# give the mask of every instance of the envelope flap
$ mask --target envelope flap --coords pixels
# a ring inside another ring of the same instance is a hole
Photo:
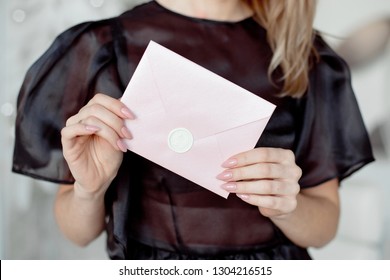
[[[163,102],[159,94],[159,89],[157,88],[155,78],[145,55],[141,59],[121,99],[122,102],[128,106],[137,117],[142,119],[143,117],[160,112],[164,112],[165,110]]]
[[[172,126],[183,127],[190,127],[195,138],[201,138],[211,135],[265,118],[269,118],[276,106],[231,82],[164,47],[152,41],[151,40],[144,55],[153,75],[155,84],[167,116],[171,116]]]

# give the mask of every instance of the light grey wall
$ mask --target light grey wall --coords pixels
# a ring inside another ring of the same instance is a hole
[[[0,186],[0,246],[0,259],[4,259],[5,255],[4,249],[5,237],[3,227],[2,227],[5,223],[5,200],[4,202],[5,188]],[[1,52],[6,52],[5,45],[5,34],[6,30],[5,26],[6,20],[6,2],[1,0],[0,5],[0,35],[1,33],[0,40]],[[5,92],[5,67],[6,69],[5,62],[5,58],[6,54],[0,56],[0,92],[3,93]],[[2,131],[5,126],[3,117],[1,117],[0,122],[0,130]],[[0,137],[0,148],[6,147],[4,141],[4,137]],[[1,164],[1,170],[3,167]]]

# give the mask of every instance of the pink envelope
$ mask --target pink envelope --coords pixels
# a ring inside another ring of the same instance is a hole
[[[225,169],[220,166],[228,158],[238,153],[253,149],[271,116],[275,108],[274,105],[208,70],[156,43],[151,40],[121,100],[136,116],[135,120],[126,121],[126,125],[133,135],[134,139],[125,141],[128,149],[227,199],[229,193],[220,187],[224,183],[215,177]]]

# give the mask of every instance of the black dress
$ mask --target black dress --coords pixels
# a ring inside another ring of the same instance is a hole
[[[277,97],[281,89],[269,82],[267,72],[272,53],[266,42],[266,32],[252,17],[235,23],[192,18],[171,12],[154,1],[136,7],[118,17],[100,21],[83,23],[68,30],[59,36],[50,48],[28,71],[19,96],[13,171],[37,178],[59,183],[73,183],[73,178],[62,155],[60,132],[67,118],[74,114],[91,99],[94,94],[101,92],[119,98],[127,85],[149,41],[153,40],[277,105],[277,109],[256,146],[287,148],[295,152],[297,164],[304,170],[300,182],[302,188],[312,187],[334,178],[343,179],[373,159],[370,143],[351,87],[348,66],[324,42],[318,35],[315,39],[315,45],[320,57],[310,72],[310,84],[307,94],[303,98]],[[108,235],[107,248],[109,256],[114,259],[309,259],[306,248],[300,248],[291,243],[269,219],[259,214],[257,207],[251,206],[232,195],[226,200],[171,172],[131,152],[126,152],[117,177],[106,192],[107,230]]]

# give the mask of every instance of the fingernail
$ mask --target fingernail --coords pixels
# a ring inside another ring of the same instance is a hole
[[[123,107],[121,110],[122,113],[129,119],[135,119],[135,117],[133,113],[126,107]]]
[[[132,135],[126,127],[124,127],[126,126],[122,127],[121,131],[122,133],[125,137],[125,138],[130,139],[134,138],[132,136]]]
[[[100,130],[100,128],[96,126],[90,125],[85,125],[85,129],[92,132],[96,132]]]
[[[237,196],[243,200],[248,200],[250,196],[245,194],[237,194]]]
[[[127,150],[126,146],[125,145],[121,139],[120,138],[117,142],[118,149],[119,148],[122,152],[126,152]]]
[[[222,188],[228,191],[233,191],[237,189],[237,185],[233,183],[227,183],[229,184],[225,184],[221,186]]]
[[[217,179],[225,181],[231,179],[233,176],[232,172],[228,171],[225,171],[223,172],[217,176]]]
[[[222,164],[222,167],[228,168],[233,167],[235,167],[238,163],[237,159],[231,158],[227,160]]]

